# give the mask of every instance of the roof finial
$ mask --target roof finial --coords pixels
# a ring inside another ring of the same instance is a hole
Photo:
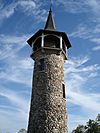
[[[50,11],[52,11],[52,0],[50,0]]]
[[[50,8],[47,20],[45,26],[45,28],[43,29],[48,30],[55,30],[55,28],[56,30],[55,25],[52,13],[52,0],[50,0]]]

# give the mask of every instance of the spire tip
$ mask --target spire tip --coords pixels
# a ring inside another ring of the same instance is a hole
[[[47,20],[45,26],[45,28],[43,29],[48,30],[55,30],[55,28],[56,30],[55,25],[52,13],[52,0],[50,0],[51,4],[50,2],[50,8]]]
[[[50,0],[50,12],[52,12],[52,0]]]

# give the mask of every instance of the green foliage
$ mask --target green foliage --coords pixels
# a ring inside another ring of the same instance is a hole
[[[95,120],[90,120],[85,124],[87,125],[79,125],[76,129],[71,132],[74,133],[100,133],[100,115],[99,113]]]
[[[84,126],[83,125],[79,125],[76,129],[71,132],[74,133],[83,133],[84,129]]]
[[[26,133],[28,132],[24,129],[21,129],[21,131],[20,129],[18,133]]]

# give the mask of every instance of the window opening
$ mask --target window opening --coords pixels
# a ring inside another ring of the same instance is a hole
[[[40,71],[44,70],[44,59],[40,59]]]
[[[52,35],[51,35],[49,35],[45,37],[44,44],[45,47],[58,48],[60,48],[60,43],[58,42],[60,42],[58,37],[57,39],[57,37]]]
[[[64,43],[64,41],[62,45],[62,46],[65,53],[66,53],[66,47]]]
[[[63,98],[66,98],[65,89],[65,84],[62,84],[63,92]]]
[[[33,49],[34,52],[40,48],[41,48],[41,39],[39,38],[35,41]]]

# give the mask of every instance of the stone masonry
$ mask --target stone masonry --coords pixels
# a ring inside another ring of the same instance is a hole
[[[45,54],[42,53],[41,50],[35,53],[34,54],[35,62],[33,76],[33,81],[32,94],[31,105],[29,122],[28,133],[67,133],[66,108],[66,100],[64,96],[63,98],[64,89],[63,91],[64,79],[64,57],[62,53],[60,51],[60,54],[53,54],[54,52],[52,51],[52,55],[49,51]],[[40,71],[39,69],[40,63],[40,59],[44,59],[44,70]]]

